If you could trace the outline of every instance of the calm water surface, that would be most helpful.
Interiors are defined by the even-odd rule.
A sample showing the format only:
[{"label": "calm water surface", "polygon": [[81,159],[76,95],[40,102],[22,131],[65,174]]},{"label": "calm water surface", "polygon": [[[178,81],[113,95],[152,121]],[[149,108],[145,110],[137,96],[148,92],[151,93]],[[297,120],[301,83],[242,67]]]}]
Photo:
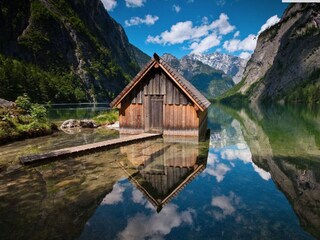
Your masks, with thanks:
[{"label": "calm water surface", "polygon": [[101,113],[110,109],[109,104],[109,103],[80,103],[76,104],[54,104],[49,108],[48,113],[49,118],[53,120],[54,121],[60,121],[70,119],[89,119]]},{"label": "calm water surface", "polygon": [[[111,150],[70,158],[39,166],[23,167],[18,164],[17,157],[30,152],[38,152],[83,142],[83,132],[73,135],[61,133],[56,137],[47,137],[19,142],[0,147],[0,239],[315,239],[320,237],[320,109],[304,109],[281,107],[258,108],[235,110],[212,106],[209,112],[209,121],[208,126],[211,130],[211,136],[207,142],[198,144],[188,139],[166,138],[147,141]],[[118,136],[101,129],[96,132],[87,131],[88,143]]]}]

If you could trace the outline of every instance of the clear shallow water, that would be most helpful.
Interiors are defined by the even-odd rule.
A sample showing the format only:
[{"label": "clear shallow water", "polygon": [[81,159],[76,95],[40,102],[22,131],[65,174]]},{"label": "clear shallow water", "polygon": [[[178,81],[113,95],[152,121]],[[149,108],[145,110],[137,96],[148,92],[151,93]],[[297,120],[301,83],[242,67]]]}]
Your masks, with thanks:
[{"label": "clear shallow water", "polygon": [[108,103],[85,103],[79,104],[81,103],[77,104],[55,104],[50,107],[48,111],[48,117],[54,121],[61,121],[69,119],[89,119],[105,111],[110,110],[110,108]]},{"label": "clear shallow water", "polygon": [[[280,107],[273,107],[266,109],[256,108],[236,111],[212,106],[209,112],[209,126],[211,134],[209,142],[198,145],[183,139],[159,139],[131,145],[111,150],[63,160],[45,165],[30,167],[21,167],[14,161],[9,165],[5,163],[5,157],[18,154],[17,149],[14,154],[7,149],[0,162],[0,239],[175,239],[312,239],[320,236],[320,138],[320,115],[318,110],[296,109]],[[36,144],[42,146],[43,140]],[[0,151],[4,153],[5,145]]]}]

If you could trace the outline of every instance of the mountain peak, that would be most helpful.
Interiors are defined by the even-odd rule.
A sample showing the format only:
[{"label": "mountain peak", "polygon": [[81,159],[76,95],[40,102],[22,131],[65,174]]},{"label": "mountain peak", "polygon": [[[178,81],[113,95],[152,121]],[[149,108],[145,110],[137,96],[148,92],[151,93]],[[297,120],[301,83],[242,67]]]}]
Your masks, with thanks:
[{"label": "mountain peak", "polygon": [[188,58],[199,61],[217,70],[221,70],[222,71],[226,74],[232,76],[234,82],[237,83],[241,80],[245,66],[246,66],[247,60],[245,60],[239,57],[221,53],[217,52],[213,52],[215,53],[205,54],[198,53],[194,54],[191,54],[187,56]]}]

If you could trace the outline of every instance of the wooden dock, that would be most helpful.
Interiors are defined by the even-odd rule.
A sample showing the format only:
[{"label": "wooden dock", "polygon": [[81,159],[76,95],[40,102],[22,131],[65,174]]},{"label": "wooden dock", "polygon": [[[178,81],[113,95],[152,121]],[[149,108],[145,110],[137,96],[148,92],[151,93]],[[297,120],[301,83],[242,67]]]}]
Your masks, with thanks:
[{"label": "wooden dock", "polygon": [[19,159],[22,164],[27,165],[44,161],[51,160],[57,158],[61,158],[69,156],[75,154],[81,154],[89,152],[98,150],[111,148],[120,146],[133,143],[134,142],[160,137],[163,134],[157,133],[143,133],[143,134],[127,136],[95,143],[66,148],[52,151],[50,152],[32,155],[24,156],[20,157]]}]

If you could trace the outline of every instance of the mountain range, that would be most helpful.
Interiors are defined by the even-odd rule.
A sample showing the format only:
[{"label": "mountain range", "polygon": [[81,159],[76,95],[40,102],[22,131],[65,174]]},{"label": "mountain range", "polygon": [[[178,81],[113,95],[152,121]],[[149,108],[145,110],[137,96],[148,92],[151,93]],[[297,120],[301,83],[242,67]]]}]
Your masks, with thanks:
[{"label": "mountain range", "polygon": [[[148,61],[151,58],[129,42],[124,29],[108,14],[100,0],[28,0],[24,1],[16,0],[2,0],[0,4],[1,9],[0,14],[0,44],[0,97],[9,100],[15,100],[17,96],[27,93],[34,102],[54,102],[109,101],[113,99]],[[245,61],[237,57],[216,53],[211,54],[195,54],[186,56],[179,60],[170,55],[164,56],[167,61],[209,98],[213,98],[228,90],[236,83],[244,68]]]},{"label": "mountain range", "polygon": [[214,98],[222,94],[232,87],[238,82],[238,78],[241,78],[243,73],[246,60],[239,58],[239,57],[222,54],[217,52],[210,54],[193,54],[187,55],[179,59],[174,56],[170,54],[165,54],[161,57],[178,71],[182,76],[188,80],[197,88],[208,98]]},{"label": "mountain range", "polygon": [[104,101],[112,99],[131,79],[150,58],[150,57],[134,46],[130,44],[123,28],[116,21],[111,18],[100,0],[1,0],[0,5],[0,83],[0,97],[13,101],[17,96],[27,93],[33,101],[42,102],[50,101],[55,102]]},{"label": "mountain range", "polygon": [[193,60],[197,60],[217,70],[221,70],[222,71],[226,74],[232,77],[233,80],[236,85],[242,78],[245,67],[247,63],[248,59],[243,59],[239,57],[226,54],[224,54],[217,52],[213,52],[215,53],[207,54],[190,54],[188,57]]},{"label": "mountain range", "polygon": [[245,69],[243,76],[243,80],[234,88],[225,94],[222,101],[228,103],[239,102],[239,99],[251,102],[288,102],[313,103],[320,102],[320,63],[319,59],[320,53],[320,4],[297,4],[290,4],[279,22],[263,32],[259,35],[256,48]]},{"label": "mountain range", "polygon": [[[129,42],[126,34],[121,25],[111,18],[100,0],[1,0],[0,8],[0,97],[9,100],[15,100],[17,96],[27,93],[34,102],[92,102],[112,100],[151,58]],[[320,102],[320,37],[320,4],[290,4],[279,22],[266,30],[259,35],[256,48],[249,61],[236,57],[216,52],[211,54],[191,54],[178,59],[166,53],[163,58],[210,99],[217,97],[226,103],[244,101],[254,102],[267,101],[290,102]]]}]

